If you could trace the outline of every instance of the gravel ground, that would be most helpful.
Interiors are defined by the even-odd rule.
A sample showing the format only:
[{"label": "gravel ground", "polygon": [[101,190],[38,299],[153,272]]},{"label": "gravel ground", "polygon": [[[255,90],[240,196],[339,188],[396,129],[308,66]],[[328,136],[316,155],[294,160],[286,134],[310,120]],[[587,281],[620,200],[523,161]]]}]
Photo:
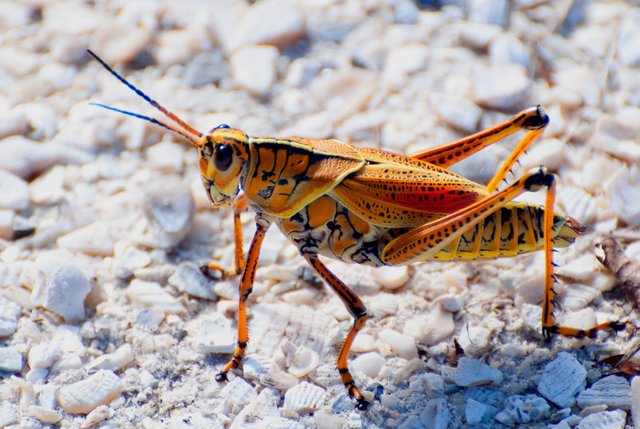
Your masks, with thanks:
[{"label": "gravel ground", "polygon": [[[158,113],[87,56],[88,47],[145,91],[202,132],[224,122],[254,135],[325,137],[407,153],[441,144],[498,123],[530,105],[543,104],[552,120],[546,132],[522,160],[516,175],[543,163],[558,176],[558,209],[588,226],[586,235],[557,253],[561,322],[583,328],[614,318],[640,324],[634,304],[615,291],[616,280],[597,260],[595,246],[605,235],[619,239],[631,258],[640,258],[640,107],[640,11],[635,1],[545,0],[388,1],[380,0],[224,0],[172,2],[100,2],[24,0],[0,2],[0,427],[285,428],[383,427],[418,428],[504,427],[611,428],[640,427],[640,378],[620,377],[598,360],[629,351],[639,343],[629,329],[616,335],[602,333],[595,339],[543,339],[539,325],[544,263],[540,253],[492,261],[372,269],[329,261],[329,267],[361,295],[373,317],[355,342],[350,362],[358,384],[377,399],[367,413],[354,410],[335,369],[335,356],[351,321],[339,300],[322,286],[275,227],[267,236],[249,305],[251,338],[243,376],[235,375],[224,385],[213,379],[235,344],[237,278],[214,281],[202,275],[197,266],[212,259],[223,266],[233,266],[233,226],[229,210],[211,210],[198,177],[196,152],[175,135],[152,124],[89,105],[90,101],[151,115]],[[510,140],[486,149],[452,169],[485,184],[516,142]],[[243,214],[246,244],[253,234],[253,214]],[[526,201],[543,202],[543,192],[526,196]],[[466,355],[455,355],[454,337]]]}]

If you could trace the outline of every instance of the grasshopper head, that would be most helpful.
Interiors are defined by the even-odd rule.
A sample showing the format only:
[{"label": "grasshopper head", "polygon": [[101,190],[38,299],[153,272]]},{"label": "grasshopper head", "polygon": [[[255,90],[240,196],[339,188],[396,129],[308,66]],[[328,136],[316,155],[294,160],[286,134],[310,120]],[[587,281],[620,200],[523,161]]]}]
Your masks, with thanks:
[{"label": "grasshopper head", "polygon": [[202,136],[198,145],[199,155],[199,166],[202,182],[212,203],[217,206],[222,205],[230,205],[238,194],[244,166],[248,159],[249,153],[248,149],[249,137],[243,132],[223,124],[212,129],[209,133]]}]

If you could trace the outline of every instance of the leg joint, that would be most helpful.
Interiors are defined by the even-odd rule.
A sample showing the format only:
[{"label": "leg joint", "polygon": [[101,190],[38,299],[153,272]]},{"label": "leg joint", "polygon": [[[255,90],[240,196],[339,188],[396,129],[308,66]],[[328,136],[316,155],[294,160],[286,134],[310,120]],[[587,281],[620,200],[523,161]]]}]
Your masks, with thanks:
[{"label": "leg joint", "polygon": [[537,172],[530,174],[524,181],[524,188],[528,191],[536,191],[543,187],[551,188],[555,179],[554,175],[548,172],[547,168],[540,166]]},{"label": "leg joint", "polygon": [[544,110],[540,105],[536,106],[534,115],[525,118],[522,124],[522,128],[529,130],[536,130],[541,129],[547,126],[549,122],[549,117]]}]

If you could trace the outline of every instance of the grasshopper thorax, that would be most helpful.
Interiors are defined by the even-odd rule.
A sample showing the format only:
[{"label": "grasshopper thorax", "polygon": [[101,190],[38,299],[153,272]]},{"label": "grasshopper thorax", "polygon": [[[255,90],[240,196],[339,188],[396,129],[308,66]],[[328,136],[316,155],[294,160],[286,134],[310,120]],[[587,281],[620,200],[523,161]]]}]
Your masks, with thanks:
[{"label": "grasshopper thorax", "polygon": [[225,124],[214,128],[207,134],[202,135],[198,146],[199,156],[199,166],[202,182],[212,203],[217,206],[231,204],[239,192],[245,165],[249,157],[249,138],[247,134],[239,130],[231,128]]}]

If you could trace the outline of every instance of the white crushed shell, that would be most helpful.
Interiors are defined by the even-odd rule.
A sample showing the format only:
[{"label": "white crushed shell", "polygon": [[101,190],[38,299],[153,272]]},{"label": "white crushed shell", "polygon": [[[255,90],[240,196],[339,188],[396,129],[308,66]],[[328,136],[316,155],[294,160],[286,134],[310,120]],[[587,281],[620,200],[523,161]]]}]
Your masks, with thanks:
[{"label": "white crushed shell", "polygon": [[264,96],[268,94],[276,78],[276,66],[275,62],[278,56],[278,51],[275,47],[263,45],[264,46],[248,46],[240,48],[234,52],[230,59],[230,65],[231,73],[235,81],[242,87],[256,96]]},{"label": "white crushed shell", "polygon": [[176,143],[166,142],[161,142],[152,146],[147,149],[147,159],[151,166],[166,173],[178,173],[182,171],[183,167],[185,151],[184,150],[184,146]]},{"label": "white crushed shell", "polygon": [[306,382],[302,382],[286,391],[284,398],[283,408],[289,410],[294,411],[299,414],[311,413],[321,407],[324,403],[326,395],[326,391],[321,387]]},{"label": "white crushed shell", "polygon": [[0,347],[0,371],[10,372],[9,373],[21,371],[23,366],[23,358],[21,353],[13,347]]},{"label": "white crushed shell", "polygon": [[405,285],[409,279],[408,267],[404,266],[399,266],[395,267],[389,266],[382,266],[372,271],[373,277],[380,286],[387,289],[396,289]]},{"label": "white crushed shell", "polygon": [[307,375],[317,367],[320,361],[318,353],[310,348],[303,346],[296,347],[295,352],[292,358],[292,361],[289,365],[288,372],[298,378],[301,378]]},{"label": "white crushed shell", "polygon": [[470,21],[487,24],[495,24],[503,27],[506,26],[509,13],[510,2],[506,0],[467,0],[466,5]]},{"label": "white crushed shell", "polygon": [[0,209],[25,210],[29,205],[29,185],[21,178],[4,170],[0,170]]},{"label": "white crushed shell", "polygon": [[99,370],[99,371],[83,380],[77,382],[60,388],[57,394],[58,403],[62,409],[71,414],[87,414],[99,406],[108,404],[118,396],[123,388],[120,378],[113,372],[109,370]]},{"label": "white crushed shell", "polygon": [[[254,398],[248,403],[236,417],[231,424],[230,429],[258,429],[262,427],[287,427],[272,424],[268,419],[274,418],[279,419],[279,411],[277,407],[281,397],[280,393],[275,388],[265,388]],[[289,420],[288,422],[293,423]]]},{"label": "white crushed shell", "polygon": [[611,375],[601,379],[596,382],[589,388],[583,391],[578,395],[577,402],[579,407],[584,408],[595,405],[605,405],[612,408],[621,408],[629,411],[631,404],[631,388],[629,383],[625,378],[615,375]]},{"label": "white crushed shell", "polygon": [[130,363],[134,361],[135,358],[131,344],[125,343],[113,352],[98,357],[88,364],[88,369],[104,369],[116,371],[126,366]]},{"label": "white crushed shell", "polygon": [[255,388],[241,377],[236,377],[227,383],[220,391],[220,395],[233,405],[240,407],[242,407],[249,403],[258,396]]},{"label": "white crushed shell", "polygon": [[262,376],[270,372],[272,365],[272,358],[261,355],[253,354],[248,354],[243,361],[243,373],[244,377],[248,380],[258,380]]},{"label": "white crushed shell", "polygon": [[602,186],[609,202],[609,209],[616,213],[620,219],[631,225],[640,225],[640,171],[636,165],[630,169],[625,166],[613,172],[608,179]]},{"label": "white crushed shell", "polygon": [[67,249],[74,252],[82,252],[89,255],[102,256],[109,256],[113,254],[113,240],[109,232],[109,226],[102,222],[97,222],[75,230],[58,238],[57,243],[60,247]]},{"label": "white crushed shell", "polygon": [[497,413],[494,417],[500,423],[511,426],[517,426],[536,422],[545,418],[549,415],[551,408],[545,399],[539,396],[530,394],[531,395],[517,395],[508,397],[505,402],[503,410]]},{"label": "white crushed shell", "polygon": [[362,354],[351,361],[349,365],[350,369],[354,372],[361,372],[371,378],[374,378],[378,376],[380,372],[386,361],[386,359],[376,352],[370,352]]},{"label": "white crushed shell", "polygon": [[29,351],[28,360],[28,364],[31,369],[46,369],[51,367],[62,355],[62,351],[58,344],[52,343],[41,343],[33,346]]},{"label": "white crushed shell", "polygon": [[448,408],[447,400],[444,397],[427,401],[425,408],[420,414],[418,422],[425,426],[423,427],[432,428],[444,429],[449,427],[452,417],[451,411]]},{"label": "white crushed shell", "polygon": [[461,357],[458,362],[453,378],[454,383],[460,386],[476,386],[493,383],[500,383],[503,378],[502,372],[483,363],[479,360],[465,357]]},{"label": "white crushed shell", "polygon": [[29,184],[30,197],[32,202],[39,205],[60,203],[65,197],[65,191],[64,187],[65,183],[65,168],[60,166],[56,166],[45,173]]},{"label": "white crushed shell", "polygon": [[626,412],[622,410],[615,410],[611,411],[604,411],[591,414],[582,419],[577,426],[577,429],[624,429],[626,421]]},{"label": "white crushed shell", "polygon": [[390,329],[384,329],[378,333],[378,339],[389,345],[395,354],[401,357],[409,360],[418,357],[418,353],[415,340],[412,336],[406,335]]},{"label": "white crushed shell", "polygon": [[396,314],[398,307],[398,297],[394,295],[385,293],[379,293],[373,301],[368,304],[367,307],[368,311],[377,319],[381,319],[387,316]]},{"label": "white crushed shell", "polygon": [[134,279],[127,288],[125,292],[126,297],[134,304],[144,307],[152,308],[160,310],[166,314],[180,314],[187,311],[180,302],[157,283]]},{"label": "white crushed shell", "polygon": [[35,419],[43,423],[50,424],[55,424],[59,422],[62,418],[62,414],[54,410],[45,408],[40,406],[33,405],[26,408],[26,414]]},{"label": "white crushed shell", "polygon": [[455,128],[467,133],[471,133],[476,130],[482,111],[476,104],[465,97],[436,92],[430,96],[430,101],[435,113],[441,121]]},{"label": "white crushed shell", "polygon": [[9,240],[14,239],[14,230],[15,218],[16,218],[14,210],[0,210],[0,239]]},{"label": "white crushed shell", "polygon": [[168,279],[168,283],[180,291],[196,297],[213,300],[217,299],[214,290],[214,285],[212,280],[203,274],[199,267],[195,263],[189,262],[184,262],[179,265]]},{"label": "white crushed shell", "polygon": [[166,423],[165,429],[223,429],[225,426],[217,419],[212,416],[204,416],[200,411],[189,409],[172,414],[170,419]]},{"label": "white crushed shell", "polygon": [[60,157],[59,153],[60,149],[50,144],[41,144],[22,136],[12,136],[0,141],[0,168],[24,179],[32,176],[37,172],[42,171],[52,166]]},{"label": "white crushed shell", "polygon": [[554,360],[545,365],[542,376],[537,387],[538,391],[547,399],[560,407],[570,407],[576,402],[576,395],[584,389],[586,385],[586,370],[574,356],[566,352],[560,352]]},{"label": "white crushed shell", "polygon": [[410,43],[396,47],[387,54],[383,77],[384,81],[394,85],[400,85],[406,81],[408,75],[424,68],[429,54],[428,47],[423,43]]},{"label": "white crushed shell", "polygon": [[81,426],[82,429],[86,429],[96,425],[110,418],[114,415],[114,410],[109,407],[105,405],[101,405],[96,408],[87,415],[84,421]]},{"label": "white crushed shell", "polygon": [[31,304],[40,305],[60,315],[67,321],[77,321],[85,318],[85,309],[84,302],[86,297],[92,289],[93,285],[83,270],[69,263],[69,259],[62,254],[41,255],[35,263],[40,270],[41,275],[37,277],[36,283],[31,295]]},{"label": "white crushed shell", "polygon": [[640,376],[634,376],[631,381],[631,403],[630,407],[632,418],[633,423],[635,427],[640,427]]},{"label": "white crushed shell", "polygon": [[24,111],[15,109],[7,110],[3,109],[0,115],[0,139],[13,135],[20,135],[25,133],[28,129],[29,124],[27,116]]}]

